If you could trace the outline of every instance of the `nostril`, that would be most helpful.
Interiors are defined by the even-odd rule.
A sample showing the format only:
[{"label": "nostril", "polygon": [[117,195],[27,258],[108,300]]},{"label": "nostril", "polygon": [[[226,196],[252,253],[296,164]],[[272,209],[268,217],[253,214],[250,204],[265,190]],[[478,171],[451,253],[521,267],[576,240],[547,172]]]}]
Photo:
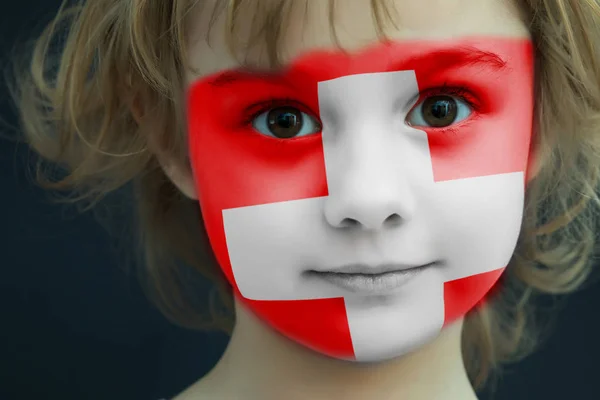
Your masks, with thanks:
[{"label": "nostril", "polygon": [[345,218],[340,222],[339,227],[342,228],[349,228],[357,226],[361,224],[355,219],[351,218]]},{"label": "nostril", "polygon": [[[396,226],[402,223],[402,217],[398,214],[395,213],[388,216],[383,222],[383,223],[378,226],[372,227],[376,230],[378,227],[389,226],[387,225]],[[353,218],[344,218],[338,225],[339,228],[353,228],[365,225],[366,226],[370,226],[362,223],[358,220]]]},{"label": "nostril", "polygon": [[395,226],[401,223],[402,219],[399,214],[394,213],[387,217],[385,221],[384,220],[384,225],[388,225],[390,224]]}]

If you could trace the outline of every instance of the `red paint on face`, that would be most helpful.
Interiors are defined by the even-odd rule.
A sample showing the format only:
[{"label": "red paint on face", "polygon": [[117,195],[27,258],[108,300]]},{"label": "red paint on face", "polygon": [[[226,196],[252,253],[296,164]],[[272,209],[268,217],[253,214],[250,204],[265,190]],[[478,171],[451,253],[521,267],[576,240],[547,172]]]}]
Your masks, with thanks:
[{"label": "red paint on face", "polygon": [[[259,110],[255,106],[276,99],[289,99],[299,104],[292,104],[319,119],[318,82],[355,74],[409,70],[415,70],[422,99],[428,90],[444,86],[467,87],[477,100],[477,110],[466,120],[447,128],[418,127],[427,133],[436,182],[513,172],[527,171],[533,103],[533,55],[531,42],[522,39],[470,38],[450,41],[405,41],[378,44],[358,53],[346,54],[337,51],[309,53],[298,59],[281,73],[260,75],[237,71],[228,71],[203,78],[191,86],[189,94],[189,129],[190,151],[204,222],[212,247],[220,266],[236,293],[254,313],[283,334],[321,353],[340,358],[353,358],[353,351],[343,298],[315,300],[261,301],[246,299],[241,296],[232,272],[224,231],[222,211],[232,208],[326,196],[328,192],[322,141],[319,134],[293,139],[283,140],[265,136],[255,131],[248,120]],[[445,325],[463,316],[480,301],[500,277],[501,269],[444,284]]]}]

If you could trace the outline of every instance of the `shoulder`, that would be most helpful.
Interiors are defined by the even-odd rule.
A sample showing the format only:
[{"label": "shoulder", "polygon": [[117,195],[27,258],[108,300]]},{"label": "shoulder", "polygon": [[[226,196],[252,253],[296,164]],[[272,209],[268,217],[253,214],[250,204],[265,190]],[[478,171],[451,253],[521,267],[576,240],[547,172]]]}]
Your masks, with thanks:
[{"label": "shoulder", "polygon": [[230,385],[220,385],[212,379],[203,378],[196,382],[174,397],[167,400],[204,400],[202,399],[210,400],[226,398],[234,400],[238,398],[232,391],[233,387]]}]

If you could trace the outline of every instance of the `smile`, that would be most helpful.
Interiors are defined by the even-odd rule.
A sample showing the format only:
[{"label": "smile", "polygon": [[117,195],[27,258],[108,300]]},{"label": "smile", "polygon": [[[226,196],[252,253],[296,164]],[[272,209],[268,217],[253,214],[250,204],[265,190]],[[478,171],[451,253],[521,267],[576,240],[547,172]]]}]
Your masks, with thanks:
[{"label": "smile", "polygon": [[391,265],[376,267],[371,267],[363,265],[356,265],[344,267],[335,270],[323,271],[310,270],[306,274],[325,281],[338,287],[353,293],[374,294],[385,294],[395,290],[401,287],[418,276],[426,269],[436,263],[432,262],[421,266]]}]

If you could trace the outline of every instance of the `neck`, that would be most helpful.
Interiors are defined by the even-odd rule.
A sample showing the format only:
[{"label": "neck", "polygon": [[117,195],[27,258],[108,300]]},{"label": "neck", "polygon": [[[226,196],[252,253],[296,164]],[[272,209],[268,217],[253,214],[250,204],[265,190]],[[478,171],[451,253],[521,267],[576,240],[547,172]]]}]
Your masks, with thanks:
[{"label": "neck", "polygon": [[465,371],[461,351],[462,319],[445,329],[434,341],[410,354],[386,363],[368,365],[341,361],[322,356],[295,343],[268,328],[241,304],[236,302],[236,324],[229,344],[222,358],[206,379],[222,387],[220,382],[225,382],[234,395],[244,394],[244,398],[277,399],[322,399],[341,398],[349,400],[370,398],[391,399],[477,399]]}]

